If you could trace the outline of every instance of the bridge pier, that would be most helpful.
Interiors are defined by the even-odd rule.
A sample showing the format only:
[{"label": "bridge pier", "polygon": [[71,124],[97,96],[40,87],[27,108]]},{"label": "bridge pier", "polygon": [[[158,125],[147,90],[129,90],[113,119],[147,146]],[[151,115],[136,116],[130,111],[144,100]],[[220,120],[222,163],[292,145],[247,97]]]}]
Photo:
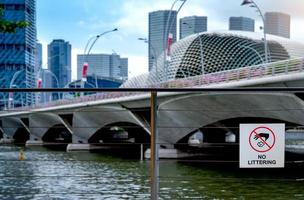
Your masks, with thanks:
[{"label": "bridge pier", "polygon": [[28,147],[35,147],[39,146],[39,147],[44,145],[44,142],[42,141],[43,140],[31,134],[30,137],[30,138],[27,142],[26,140],[25,146]]},{"label": "bridge pier", "polygon": [[[198,153],[189,153],[181,151],[177,149],[159,149],[158,155],[159,153],[159,159],[177,159],[188,158],[202,155],[204,154]],[[150,149],[147,149],[144,154],[145,159],[150,159],[151,155],[151,153]]]},{"label": "bridge pier", "polygon": [[78,144],[74,143],[70,143],[72,144],[68,144],[66,151],[69,152],[79,152],[88,151],[92,150],[92,145],[87,143],[86,144],[76,143]]},{"label": "bridge pier", "polygon": [[77,152],[77,151],[81,152],[86,151],[90,151],[92,146],[92,145],[88,143],[88,139],[85,139],[75,135],[74,133],[72,136],[72,143],[68,144],[67,147],[66,151],[69,152]]},{"label": "bridge pier", "polygon": [[7,135],[3,134],[3,138],[0,140],[0,144],[13,144],[15,140],[11,137]]}]

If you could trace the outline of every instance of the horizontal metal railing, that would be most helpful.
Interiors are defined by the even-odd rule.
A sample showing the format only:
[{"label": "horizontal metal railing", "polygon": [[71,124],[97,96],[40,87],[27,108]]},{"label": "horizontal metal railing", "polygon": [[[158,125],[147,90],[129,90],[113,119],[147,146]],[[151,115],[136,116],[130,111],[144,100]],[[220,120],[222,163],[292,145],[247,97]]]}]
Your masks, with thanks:
[{"label": "horizontal metal railing", "polygon": [[[277,76],[289,74],[294,73],[302,72],[304,68],[304,58],[297,58],[293,59],[258,65],[245,67],[232,70],[225,71],[191,77],[164,82],[152,85],[148,85],[143,88],[186,88],[199,87],[210,86],[223,83],[237,82],[239,81],[255,79],[263,78],[273,76]],[[143,92],[118,92],[112,93],[106,92],[108,93],[100,93],[89,95],[77,97],[70,99],[64,99],[46,103],[38,104],[26,107],[11,109],[9,110],[23,110],[36,109],[50,107],[87,102],[102,100],[114,99],[123,97],[139,95]]]},{"label": "horizontal metal railing", "polygon": [[[293,59],[275,62],[271,63],[245,67],[236,69],[202,75],[191,77],[184,79],[179,79],[171,81],[161,83],[157,84],[156,87],[160,88],[184,88],[202,86],[208,86],[214,84],[225,83],[235,81],[239,81],[252,79],[263,78],[269,76],[275,76],[299,72],[303,71],[304,67],[304,58],[296,58]],[[155,87],[153,84],[150,88],[151,87]]]}]

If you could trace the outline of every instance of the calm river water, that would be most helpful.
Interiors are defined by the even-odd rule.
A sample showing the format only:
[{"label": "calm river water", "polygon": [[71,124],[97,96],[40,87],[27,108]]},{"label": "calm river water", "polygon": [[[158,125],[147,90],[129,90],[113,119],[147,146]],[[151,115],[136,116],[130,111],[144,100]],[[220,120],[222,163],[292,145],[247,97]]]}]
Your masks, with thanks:
[{"label": "calm river water", "polygon": [[[25,161],[18,161],[19,147],[9,146],[0,146],[0,199],[120,199],[149,199],[149,161],[127,160],[105,156],[100,154],[84,153],[70,153],[46,150],[47,149],[31,150],[25,150]],[[236,167],[227,164],[215,165],[212,166],[196,162],[192,163],[182,163],[174,161],[161,161],[160,168],[160,195],[161,199],[304,199],[304,171],[303,166],[301,167],[282,170],[240,170]]]}]

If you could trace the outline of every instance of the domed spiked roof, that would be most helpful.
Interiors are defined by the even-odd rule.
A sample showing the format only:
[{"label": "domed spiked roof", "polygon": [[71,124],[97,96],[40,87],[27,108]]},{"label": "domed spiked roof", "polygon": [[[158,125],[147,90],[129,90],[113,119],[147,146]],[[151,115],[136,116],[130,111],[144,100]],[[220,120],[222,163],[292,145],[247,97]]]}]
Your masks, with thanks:
[{"label": "domed spiked roof", "polygon": [[[125,84],[129,87],[139,80],[142,85],[152,85],[156,83],[165,81],[211,73],[235,69],[265,63],[265,55],[263,34],[254,32],[236,31],[225,31],[223,32],[206,32],[192,35],[181,40],[172,45],[171,56],[170,61],[164,61],[164,54],[160,55],[157,60],[157,65],[153,66],[151,72],[147,75],[136,78],[138,80],[132,80],[133,84]],[[298,42],[293,41],[289,39],[279,37],[271,35],[267,35],[268,55],[268,62],[274,62],[304,56],[304,45]]]}]

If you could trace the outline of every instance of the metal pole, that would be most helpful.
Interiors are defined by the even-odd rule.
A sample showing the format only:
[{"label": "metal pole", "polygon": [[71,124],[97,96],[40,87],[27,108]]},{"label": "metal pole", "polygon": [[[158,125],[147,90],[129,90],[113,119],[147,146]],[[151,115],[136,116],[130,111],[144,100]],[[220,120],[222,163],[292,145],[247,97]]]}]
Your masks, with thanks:
[{"label": "metal pole", "polygon": [[166,60],[166,56],[167,44],[169,32],[170,31],[169,28],[170,20],[173,9],[175,5],[179,0],[175,0],[171,7],[166,24],[166,25],[164,33],[164,38],[163,45],[164,53],[163,51],[164,57],[163,63],[165,70],[165,80],[167,80],[167,73]]},{"label": "metal pole", "polygon": [[140,160],[143,161],[143,156],[144,158],[143,153],[143,144],[141,144],[140,147]]},{"label": "metal pole", "polygon": [[155,63],[156,73],[156,79],[158,82],[158,73],[157,58],[156,49],[155,49],[153,44],[152,46],[152,43],[146,38],[139,38],[137,39],[143,41],[149,45],[149,49],[151,46],[151,48],[153,52],[154,59],[154,63],[153,64]]},{"label": "metal pole", "polygon": [[258,6],[253,0],[252,2],[257,9],[262,19],[263,25],[264,42],[265,58],[265,63],[268,63],[269,62],[268,57],[268,48],[266,36],[266,31],[265,22],[265,18],[261,10]]},{"label": "metal pole", "polygon": [[159,165],[158,146],[158,139],[157,120],[157,112],[158,108],[157,103],[157,92],[152,90],[151,95],[151,148],[151,152],[150,156],[151,160],[151,199],[154,200],[158,200],[159,186]]},{"label": "metal pole", "polygon": [[[166,24],[165,34],[164,43],[164,59],[165,75],[165,79],[167,82],[168,78],[168,74],[167,67],[166,65],[168,64],[166,60],[166,53],[168,46],[167,41],[168,43],[168,37],[172,26],[174,22],[177,18],[178,14],[186,2],[188,0],[175,0],[171,7],[168,18]],[[182,1],[184,3],[182,3],[177,11],[176,15],[176,19],[171,21],[171,24],[170,21],[171,17],[173,10],[173,9],[175,5],[178,1]],[[177,39],[177,34],[175,36]]]},{"label": "metal pole", "polygon": [[[118,29],[116,28],[112,30],[106,31],[96,36],[94,36],[89,39],[86,45],[84,52],[85,55],[84,54],[85,58],[84,59],[85,59],[85,62],[87,62],[88,63],[88,57],[93,47],[93,48],[98,39],[102,36],[109,33],[108,33],[115,32],[115,31],[118,31]],[[98,88],[98,84],[97,84],[97,81],[95,80],[96,82],[95,83],[95,87]],[[92,44],[90,45],[90,48],[89,45],[92,40],[95,38],[95,40],[92,42]],[[88,49],[88,52],[86,53],[87,50]],[[89,47],[89,50],[88,47]],[[97,77],[94,77],[97,78]],[[93,77],[93,76],[92,77]],[[84,86],[84,85],[83,86]]]},{"label": "metal pole", "polygon": [[244,5],[250,5],[250,7],[256,8],[258,12],[262,19],[263,24],[263,28],[264,42],[265,58],[265,63],[268,63],[269,62],[268,53],[268,47],[267,40],[266,36],[267,37],[265,24],[266,24],[265,18],[261,10],[257,4],[256,4],[254,0],[244,0],[242,4],[241,3],[242,7]]}]

